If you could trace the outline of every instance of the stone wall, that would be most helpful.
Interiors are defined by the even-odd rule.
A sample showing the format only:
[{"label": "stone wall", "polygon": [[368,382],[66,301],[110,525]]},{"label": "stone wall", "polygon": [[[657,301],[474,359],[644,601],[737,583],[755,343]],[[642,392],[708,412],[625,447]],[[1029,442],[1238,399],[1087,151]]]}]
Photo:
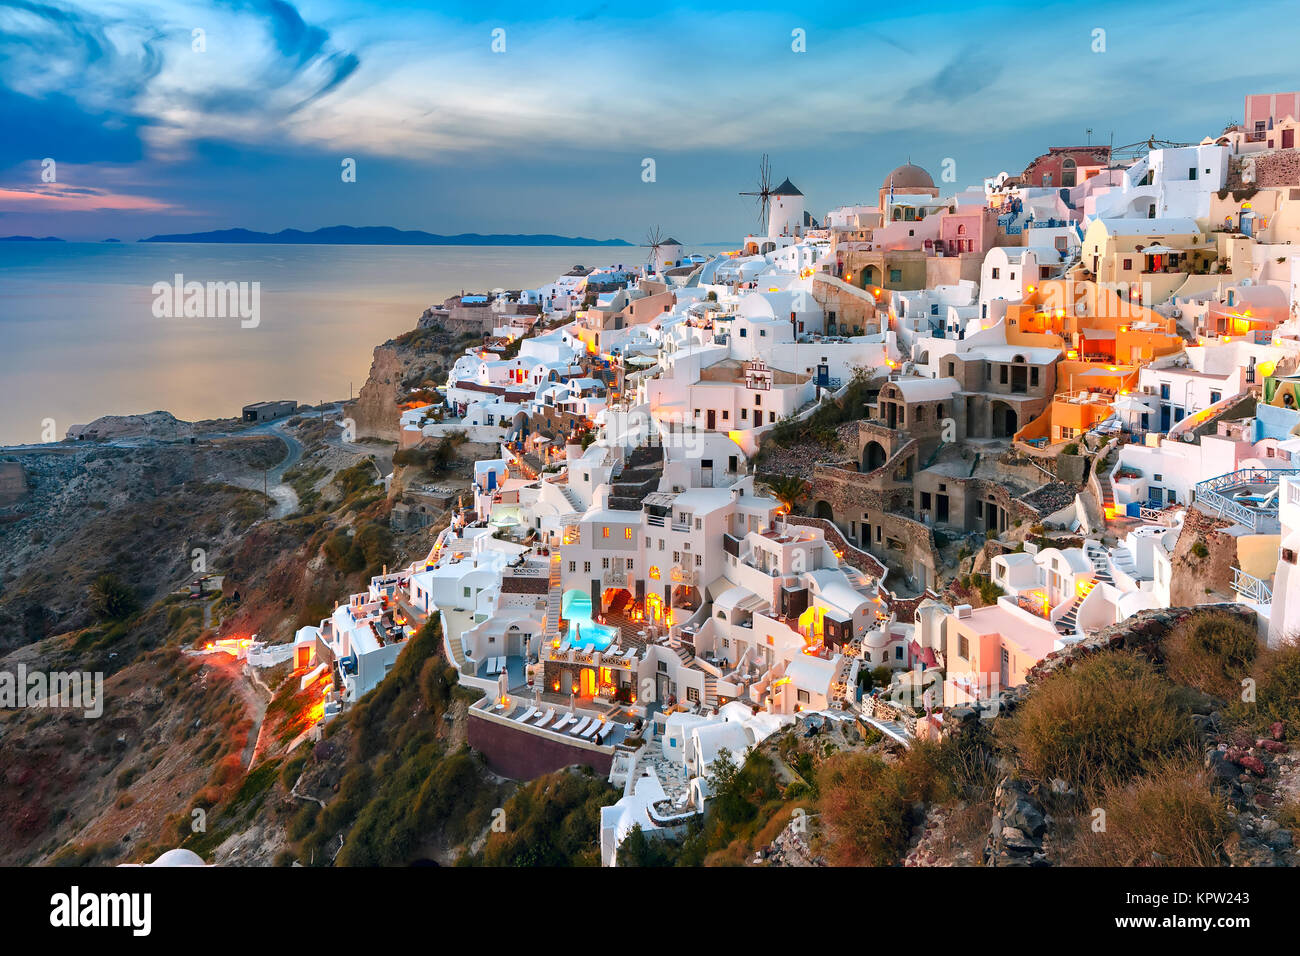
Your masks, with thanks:
[{"label": "stone wall", "polygon": [[29,489],[25,470],[21,462],[0,462],[0,507],[8,507],[26,499]]},{"label": "stone wall", "polygon": [[1273,187],[1300,186],[1300,150],[1286,150],[1269,154],[1257,156],[1254,163],[1255,173],[1255,184],[1261,187]]},{"label": "stone wall", "polygon": [[490,768],[498,774],[517,780],[529,780],[574,765],[586,765],[602,776],[608,776],[613,762],[613,748],[583,747],[580,742],[569,743],[500,723],[471,709],[468,724],[467,735],[470,746],[481,753]]}]

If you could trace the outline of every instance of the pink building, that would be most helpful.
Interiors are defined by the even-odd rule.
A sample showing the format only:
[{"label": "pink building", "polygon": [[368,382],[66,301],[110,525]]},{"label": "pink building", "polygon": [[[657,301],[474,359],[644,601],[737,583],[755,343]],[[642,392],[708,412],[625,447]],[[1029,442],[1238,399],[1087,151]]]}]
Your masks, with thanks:
[{"label": "pink building", "polygon": [[944,214],[940,218],[940,231],[935,249],[948,256],[971,253],[982,256],[994,243],[996,232],[996,212],[983,206],[975,206]]},{"label": "pink building", "polygon": [[[1300,92],[1277,93],[1249,95],[1245,97],[1244,124],[1247,142],[1261,142],[1270,140],[1269,134],[1277,124],[1289,117],[1300,119]],[[1269,148],[1291,149],[1295,147],[1293,128],[1282,131],[1283,142],[1266,142]]]}]

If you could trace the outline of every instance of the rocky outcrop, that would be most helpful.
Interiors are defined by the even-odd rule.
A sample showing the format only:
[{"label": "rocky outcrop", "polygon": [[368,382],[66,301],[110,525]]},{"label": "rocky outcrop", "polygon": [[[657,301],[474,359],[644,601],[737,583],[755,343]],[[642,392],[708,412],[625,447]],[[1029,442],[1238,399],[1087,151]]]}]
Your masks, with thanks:
[{"label": "rocky outcrop", "polygon": [[344,416],[354,420],[357,438],[370,437],[396,441],[399,437],[400,402],[404,392],[402,383],[408,371],[407,361],[403,357],[398,346],[390,342],[375,348],[369,376],[354,401],[344,406]]},{"label": "rocky outcrop", "polygon": [[1017,779],[1009,777],[1001,780],[996,788],[994,796],[994,813],[984,853],[985,864],[989,866],[1016,867],[1049,865],[1044,848],[1044,840],[1048,826],[1048,817],[1043,807],[1031,794],[1028,785]]},{"label": "rocky outcrop", "polygon": [[823,867],[828,865],[824,857],[813,853],[807,831],[812,820],[807,814],[796,813],[789,824],[781,832],[771,844],[759,850],[754,860],[754,864],[781,867]]}]

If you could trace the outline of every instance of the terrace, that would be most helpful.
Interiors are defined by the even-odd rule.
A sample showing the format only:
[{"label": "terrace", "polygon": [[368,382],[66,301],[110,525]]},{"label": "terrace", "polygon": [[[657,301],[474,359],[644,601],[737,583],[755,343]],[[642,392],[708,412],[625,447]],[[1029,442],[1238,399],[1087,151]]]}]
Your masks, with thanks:
[{"label": "terrace", "polygon": [[1218,517],[1228,518],[1257,533],[1274,534],[1280,532],[1279,509],[1279,484],[1283,477],[1300,474],[1300,469],[1265,469],[1253,468],[1238,471],[1197,483],[1194,502],[1200,510]]}]

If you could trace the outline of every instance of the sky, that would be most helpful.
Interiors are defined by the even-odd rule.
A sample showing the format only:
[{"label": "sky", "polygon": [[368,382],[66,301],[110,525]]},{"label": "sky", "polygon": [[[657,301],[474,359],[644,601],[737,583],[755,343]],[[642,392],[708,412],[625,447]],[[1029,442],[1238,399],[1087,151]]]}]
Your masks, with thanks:
[{"label": "sky", "polygon": [[[962,3],[828,4],[810,12],[788,2],[524,3],[327,0],[95,0],[0,0],[0,233],[96,240],[236,227],[268,231],[336,225],[382,225],[444,233],[548,233],[641,241],[652,225],[688,244],[736,240],[757,225],[757,206],[737,193],[754,188],[761,154],[770,153],[774,181],[791,178],[816,216],[845,203],[872,203],[887,171],[910,159],[939,179],[945,160],[953,160],[958,189],[1004,170],[1015,173],[1052,145],[1135,142],[1150,137],[1192,143],[1240,119],[1245,94],[1297,89],[1294,59],[1300,30],[1296,1],[1251,3],[1249,41],[1223,29],[1219,3]],[[355,181],[344,182],[344,161],[355,162]]]}]

